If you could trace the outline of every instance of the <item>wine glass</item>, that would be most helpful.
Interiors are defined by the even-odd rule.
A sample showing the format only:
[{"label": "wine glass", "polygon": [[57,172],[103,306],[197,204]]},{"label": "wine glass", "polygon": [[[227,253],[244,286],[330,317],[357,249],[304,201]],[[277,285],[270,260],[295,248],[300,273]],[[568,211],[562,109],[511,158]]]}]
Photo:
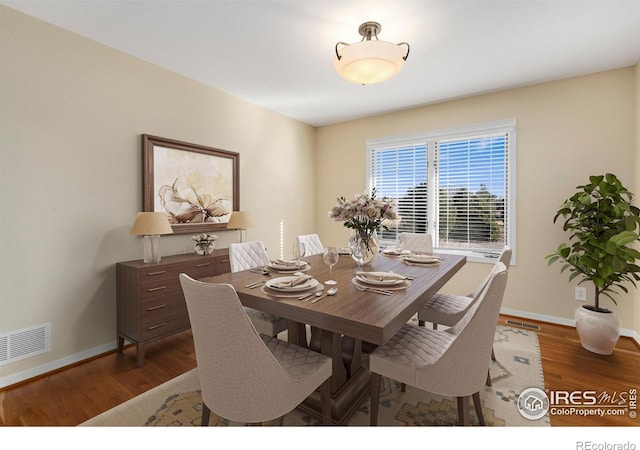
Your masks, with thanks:
[{"label": "wine glass", "polygon": [[329,266],[330,272],[330,279],[325,283],[331,286],[338,283],[332,279],[332,267],[338,262],[339,256],[338,252],[336,247],[327,247],[323,254],[323,261]]},{"label": "wine glass", "polygon": [[[301,263],[300,260],[301,256],[304,256],[304,245],[303,243],[295,242],[293,246],[293,257],[297,260],[297,264],[296,267],[299,271],[301,267]],[[300,274],[300,272],[296,272],[295,275]]]},{"label": "wine glass", "polygon": [[400,233],[397,233],[396,236],[396,251],[399,253],[401,253],[403,249],[405,239],[404,238]]}]

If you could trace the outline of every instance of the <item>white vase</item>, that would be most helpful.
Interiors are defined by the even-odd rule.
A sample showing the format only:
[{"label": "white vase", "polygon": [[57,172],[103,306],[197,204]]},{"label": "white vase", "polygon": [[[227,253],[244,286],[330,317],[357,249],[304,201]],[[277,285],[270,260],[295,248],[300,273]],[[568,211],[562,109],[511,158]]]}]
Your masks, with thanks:
[{"label": "white vase", "polygon": [[583,348],[597,354],[606,355],[611,355],[620,336],[621,324],[619,318],[612,312],[608,310],[605,312],[597,312],[587,306],[579,306],[575,312],[576,328]]}]

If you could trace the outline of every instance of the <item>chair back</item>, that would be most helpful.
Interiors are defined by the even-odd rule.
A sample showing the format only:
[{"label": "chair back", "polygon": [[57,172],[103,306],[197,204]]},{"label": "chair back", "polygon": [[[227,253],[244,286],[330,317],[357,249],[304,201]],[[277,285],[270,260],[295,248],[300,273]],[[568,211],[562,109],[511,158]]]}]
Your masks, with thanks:
[{"label": "chair back", "polygon": [[404,249],[414,252],[431,253],[433,252],[433,240],[432,235],[423,233],[415,233],[403,232],[398,235],[399,246]]},{"label": "chair back", "polygon": [[[482,390],[485,384],[491,356],[496,327],[508,277],[508,272],[504,263],[498,262],[492,271],[487,284],[481,293],[479,298],[460,321],[455,325],[441,333],[450,333],[456,336],[446,351],[433,366],[430,370],[421,371],[418,377],[425,377],[424,382],[430,384],[433,392],[442,395],[461,397],[470,395]],[[434,372],[447,375],[435,377]]]},{"label": "chair back", "polygon": [[229,244],[229,254],[231,273],[268,265],[270,261],[267,251],[262,241],[252,241],[254,242],[236,243]]},{"label": "chair back", "polygon": [[267,347],[263,339],[281,342],[270,337],[261,337],[255,329],[241,304],[236,291],[231,285],[200,282],[183,273],[179,276],[184,294],[191,324],[203,401],[211,411],[229,420],[252,423],[263,422],[282,416],[296,407],[309,393],[300,397],[295,382]]},{"label": "chair back", "polygon": [[[510,246],[505,246],[502,251],[499,257],[499,261],[497,262],[504,264],[507,270],[509,269],[512,254],[512,250]],[[470,296],[475,299],[479,296],[489,281],[492,275],[493,269],[478,287],[474,291]],[[495,271],[495,264],[494,269]]]},{"label": "chair back", "polygon": [[[301,256],[310,256],[324,253],[324,248],[318,235],[316,234],[310,234],[306,235],[301,235],[297,236],[297,240],[298,244],[301,248]],[[303,244],[304,248],[299,245]]]}]

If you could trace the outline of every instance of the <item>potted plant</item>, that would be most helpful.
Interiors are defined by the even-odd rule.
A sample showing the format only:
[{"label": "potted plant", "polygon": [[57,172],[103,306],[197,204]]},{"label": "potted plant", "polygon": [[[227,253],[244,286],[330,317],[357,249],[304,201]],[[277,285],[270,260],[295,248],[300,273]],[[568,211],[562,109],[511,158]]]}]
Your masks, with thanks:
[{"label": "potted plant", "polygon": [[595,286],[595,304],[578,307],[575,314],[576,328],[583,347],[595,353],[607,355],[612,353],[620,334],[620,322],[617,316],[610,310],[601,306],[602,296],[606,296],[617,305],[614,295],[620,290],[628,293],[625,283],[630,283],[635,287],[639,279],[640,267],[635,263],[640,254],[632,245],[639,238],[638,229],[640,225],[640,209],[631,204],[633,194],[626,189],[615,175],[608,173],[605,175],[591,176],[588,184],[576,187],[577,192],[563,203],[554,218],[554,224],[560,216],[564,219],[563,230],[569,232],[569,241],[558,246],[555,252],[546,256],[549,266],[559,260],[563,262],[561,273],[568,269],[570,273],[569,281],[581,277],[579,284],[590,282]]}]

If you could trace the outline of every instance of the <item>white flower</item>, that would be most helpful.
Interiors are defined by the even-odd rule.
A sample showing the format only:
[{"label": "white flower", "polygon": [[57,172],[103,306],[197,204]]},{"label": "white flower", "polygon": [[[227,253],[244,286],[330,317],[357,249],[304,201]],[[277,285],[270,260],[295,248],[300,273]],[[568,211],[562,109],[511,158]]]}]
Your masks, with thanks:
[{"label": "white flower", "polygon": [[196,242],[198,245],[207,244],[213,242],[218,239],[218,235],[210,235],[206,233],[204,233],[197,236],[192,236],[192,240]]}]

